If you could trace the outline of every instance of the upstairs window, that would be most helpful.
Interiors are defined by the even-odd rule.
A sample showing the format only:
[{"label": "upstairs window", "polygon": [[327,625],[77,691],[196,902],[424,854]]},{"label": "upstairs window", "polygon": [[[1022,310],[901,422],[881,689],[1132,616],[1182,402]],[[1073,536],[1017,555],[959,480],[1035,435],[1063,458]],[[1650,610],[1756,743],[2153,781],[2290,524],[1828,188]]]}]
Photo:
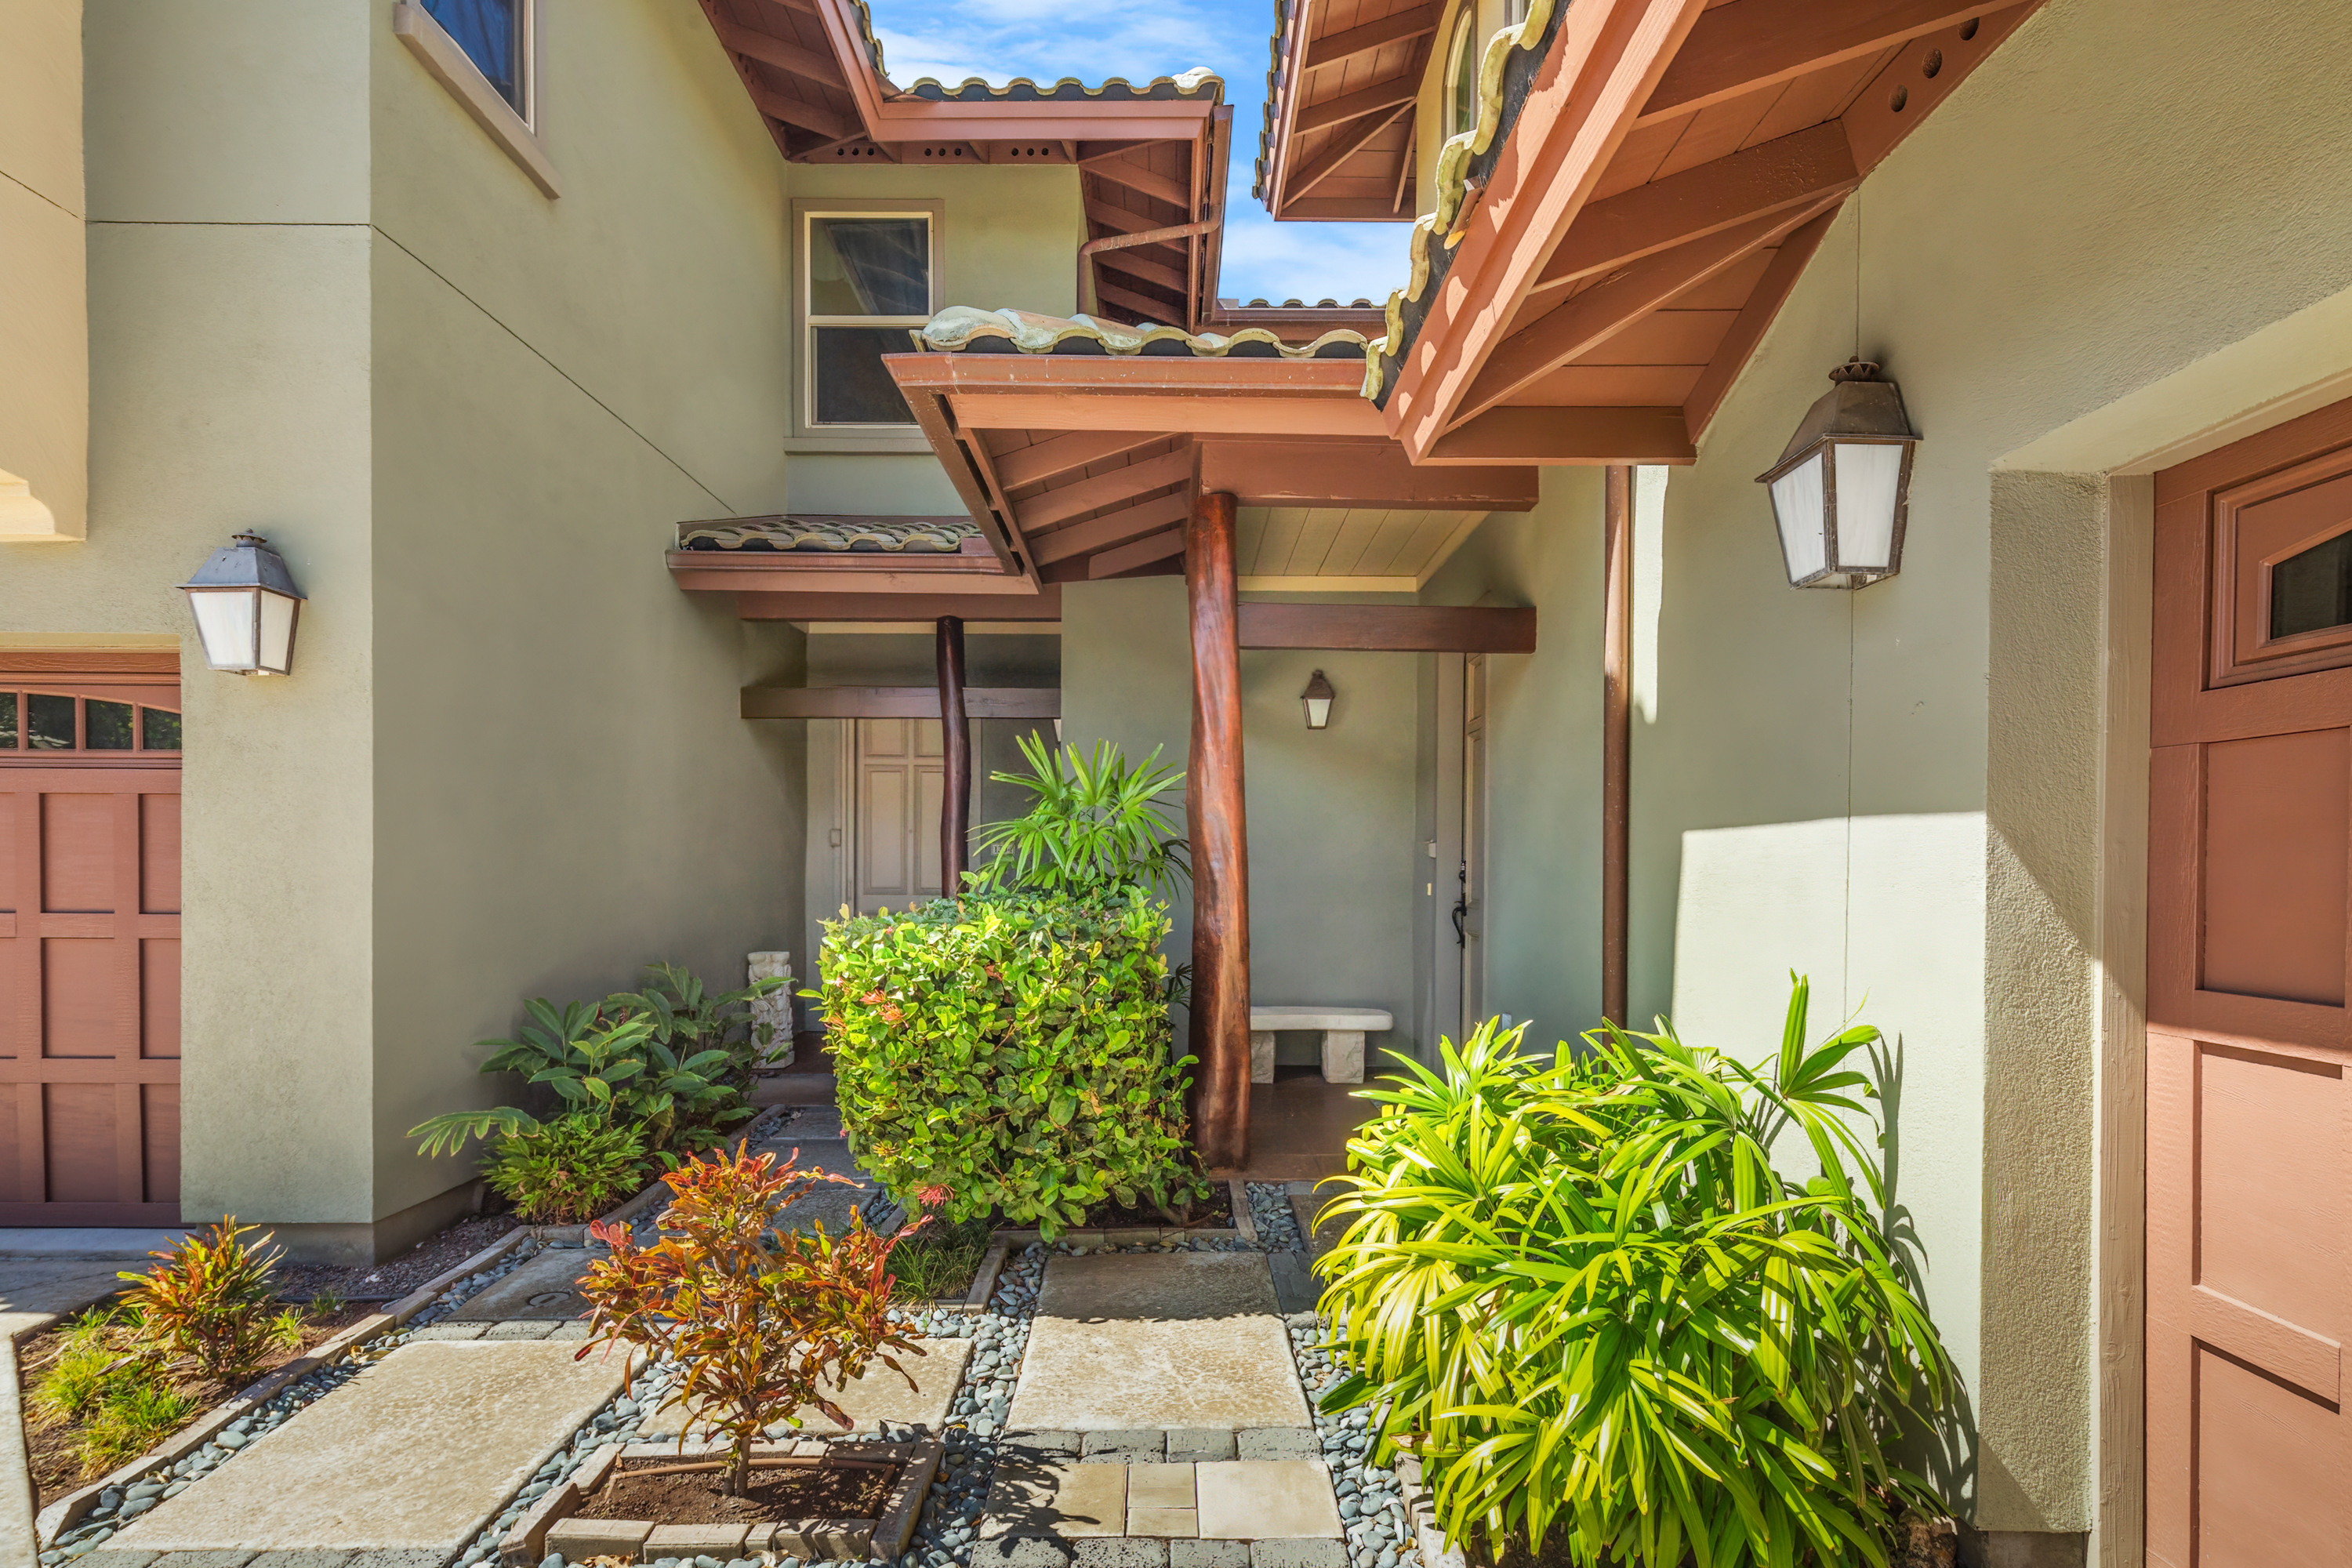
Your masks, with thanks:
[{"label": "upstairs window", "polygon": [[882,361],[884,355],[912,352],[908,330],[924,325],[937,308],[936,216],[928,211],[804,213],[803,258],[805,381],[803,391],[805,425],[816,429],[906,429],[913,425],[912,414]]},{"label": "upstairs window", "polygon": [[533,0],[421,0],[425,10],[441,26],[493,89],[528,125],[532,120],[529,100],[528,63],[530,58],[530,35]]},{"label": "upstairs window", "polygon": [[1445,136],[1449,139],[1474,129],[1476,121],[1476,90],[1479,64],[1475,40],[1475,0],[1465,0],[1454,26],[1448,59]]}]

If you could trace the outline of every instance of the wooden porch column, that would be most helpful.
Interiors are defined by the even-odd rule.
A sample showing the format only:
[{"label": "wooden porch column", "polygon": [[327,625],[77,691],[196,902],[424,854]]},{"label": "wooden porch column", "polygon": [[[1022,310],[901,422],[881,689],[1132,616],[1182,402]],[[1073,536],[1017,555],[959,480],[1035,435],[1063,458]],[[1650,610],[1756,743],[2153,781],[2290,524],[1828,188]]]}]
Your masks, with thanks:
[{"label": "wooden porch column", "polygon": [[1612,464],[1605,472],[1604,549],[1602,808],[1601,1012],[1622,1027],[1626,1026],[1628,968],[1630,743],[1631,734],[1631,552],[1633,468]]},{"label": "wooden porch column", "polygon": [[1249,1079],[1249,943],[1234,493],[1206,492],[1194,496],[1183,536],[1193,695],[1186,792],[1194,909],[1189,1047],[1195,1058],[1189,1106],[1195,1145],[1206,1167],[1239,1167],[1248,1160]]},{"label": "wooden porch column", "polygon": [[971,735],[965,699],[965,649],[962,620],[955,616],[940,616],[935,625],[935,648],[943,736],[943,781],[940,842],[942,895],[952,898],[961,891],[962,872],[967,868],[971,786]]}]

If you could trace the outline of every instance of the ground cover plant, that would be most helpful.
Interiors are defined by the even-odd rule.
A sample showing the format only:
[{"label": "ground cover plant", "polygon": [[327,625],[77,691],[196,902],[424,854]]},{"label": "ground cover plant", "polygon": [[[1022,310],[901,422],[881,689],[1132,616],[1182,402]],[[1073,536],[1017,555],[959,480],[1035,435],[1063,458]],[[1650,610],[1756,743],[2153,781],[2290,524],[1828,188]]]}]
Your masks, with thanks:
[{"label": "ground cover plant", "polygon": [[35,1483],[43,1500],[146,1452],[263,1370],[322,1340],[355,1314],[331,1296],[300,1308],[278,1299],[274,1272],[279,1256],[265,1234],[230,1219],[152,1255],[156,1264],[145,1272],[121,1274],[131,1287],[114,1302],[89,1310],[23,1345],[20,1361],[27,1441]]},{"label": "ground cover plant", "polygon": [[489,1187],[513,1205],[517,1218],[526,1224],[574,1224],[597,1218],[638,1192],[655,1169],[637,1125],[610,1122],[589,1113],[572,1113],[543,1124],[510,1129],[493,1144],[482,1168]]},{"label": "ground cover plant", "polygon": [[1166,906],[1131,886],[1122,899],[1092,906],[1021,894],[936,900],[906,911],[826,922],[822,998],[844,1126],[862,1165],[909,1210],[924,1190],[944,1191],[943,1216],[953,1222],[995,1217],[1053,1236],[1080,1224],[1097,1205],[1152,1206],[1169,1215],[1206,1187],[1191,1160],[1182,1098],[1190,1056],[1176,1056],[1167,1003]]},{"label": "ground cover plant", "polygon": [[819,1184],[854,1182],[739,1148],[734,1154],[693,1159],[663,1178],[674,1192],[658,1241],[639,1247],[628,1226],[597,1224],[592,1232],[611,1252],[590,1266],[578,1289],[591,1305],[589,1340],[578,1355],[621,1342],[670,1354],[681,1370],[676,1395],[686,1414],[679,1442],[696,1425],[708,1426],[728,1440],[724,1490],[740,1498],[750,1482],[751,1445],[779,1421],[799,1426],[798,1410],[813,1406],[846,1429],[854,1423],[831,1397],[877,1361],[915,1384],[892,1352],[921,1353],[912,1327],[890,1321],[892,1250],[924,1226],[920,1218],[887,1238],[868,1231],[858,1216],[840,1237],[778,1230],[784,1211]]},{"label": "ground cover plant", "polygon": [[933,1300],[964,1297],[971,1289],[992,1239],[992,1228],[986,1216],[935,1225],[906,1240],[893,1255],[892,1265],[901,1296],[908,1300]]},{"label": "ground cover plant", "polygon": [[[1384,1105],[1351,1145],[1348,1192],[1326,1212],[1348,1218],[1346,1236],[1318,1264],[1339,1357],[1355,1370],[1324,1401],[1328,1408],[1384,1407],[1378,1457],[1405,1439],[1421,1454],[1444,1530],[1495,1562],[1523,1550],[1591,1568],[1872,1563],[1885,1568],[1889,1535],[1903,1511],[1946,1512],[1927,1484],[1887,1456],[1900,1430],[1948,1413],[1955,1377],[1933,1324],[1889,1256],[1882,1167],[1863,1131],[1876,1132],[1872,1085],[1854,1059],[1880,1037],[1861,1026],[1806,1046],[1807,986],[1796,980],[1777,1055],[1759,1069],[1679,1040],[1668,1026],[1640,1036],[1606,1026],[1549,1058],[1521,1056],[1518,1032],[1484,1026],[1434,1073],[1417,1065],[1364,1096]],[[1819,1174],[1784,1175],[1771,1157],[1784,1132],[1801,1137]]]}]

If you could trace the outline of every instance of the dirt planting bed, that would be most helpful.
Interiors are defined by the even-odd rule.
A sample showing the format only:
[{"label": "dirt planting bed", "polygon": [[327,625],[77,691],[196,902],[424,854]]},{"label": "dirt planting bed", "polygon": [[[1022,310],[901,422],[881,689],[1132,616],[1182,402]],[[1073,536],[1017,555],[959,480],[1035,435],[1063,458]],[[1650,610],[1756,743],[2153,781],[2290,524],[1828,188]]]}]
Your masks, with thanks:
[{"label": "dirt planting bed", "polygon": [[729,1496],[721,1490],[727,1473],[719,1468],[677,1473],[678,1461],[625,1460],[582,1506],[576,1517],[646,1521],[657,1524],[729,1523],[817,1517],[876,1518],[898,1472],[896,1465],[856,1468],[811,1463],[753,1469],[744,1496]]}]

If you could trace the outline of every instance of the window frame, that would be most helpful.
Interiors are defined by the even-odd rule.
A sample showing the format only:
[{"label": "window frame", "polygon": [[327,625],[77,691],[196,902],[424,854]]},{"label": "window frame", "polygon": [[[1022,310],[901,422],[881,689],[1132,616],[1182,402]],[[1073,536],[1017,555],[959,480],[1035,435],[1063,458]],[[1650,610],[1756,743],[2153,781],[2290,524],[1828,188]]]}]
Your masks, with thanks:
[{"label": "window frame", "polygon": [[[901,198],[853,199],[807,197],[792,201],[792,440],[787,449],[929,453],[929,445],[914,420],[884,424],[821,423],[817,421],[815,331],[827,326],[920,327],[945,304],[944,200]],[[928,311],[923,317],[820,315],[811,310],[813,223],[821,218],[904,218],[916,216],[927,220],[929,277]]]},{"label": "window frame", "polygon": [[544,50],[540,0],[516,0],[519,18],[516,70],[520,109],[500,94],[458,42],[418,0],[397,0],[393,17],[394,30],[418,60],[551,200],[561,195],[560,182],[541,135],[541,82]]},{"label": "window frame", "polygon": [[[1476,29],[1476,0],[1465,0],[1457,15],[1446,58],[1446,69],[1443,79],[1444,141],[1475,129],[1476,102],[1475,79],[1469,103],[1465,106],[1457,103],[1456,91],[1465,62],[1475,61]],[[1459,123],[1456,116],[1466,111],[1469,123]]]}]

